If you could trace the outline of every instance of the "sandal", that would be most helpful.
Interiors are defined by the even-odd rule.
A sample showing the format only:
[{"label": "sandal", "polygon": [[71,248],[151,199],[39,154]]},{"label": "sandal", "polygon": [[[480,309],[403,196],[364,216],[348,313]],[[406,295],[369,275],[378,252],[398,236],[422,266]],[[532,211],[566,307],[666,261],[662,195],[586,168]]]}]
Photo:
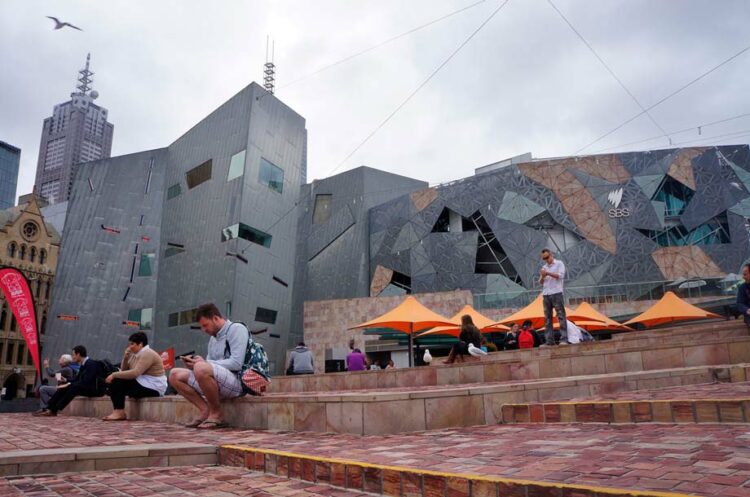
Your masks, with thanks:
[{"label": "sandal", "polygon": [[109,416],[106,416],[100,419],[103,421],[111,422],[120,421],[127,421],[127,417],[118,418],[114,418]]},{"label": "sandal", "polygon": [[207,419],[202,422],[199,426],[197,426],[198,429],[209,430],[224,428],[230,426],[225,422],[221,420],[211,420]]},{"label": "sandal", "polygon": [[190,422],[183,425],[184,427],[191,428],[197,428],[203,423],[207,420],[203,419],[194,419],[194,420]]}]

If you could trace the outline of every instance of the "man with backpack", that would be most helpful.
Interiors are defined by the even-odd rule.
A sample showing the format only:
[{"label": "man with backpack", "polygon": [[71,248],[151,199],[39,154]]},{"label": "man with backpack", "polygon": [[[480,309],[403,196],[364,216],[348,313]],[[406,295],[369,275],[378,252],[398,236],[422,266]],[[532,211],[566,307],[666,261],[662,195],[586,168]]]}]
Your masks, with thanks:
[{"label": "man with backpack", "polygon": [[185,426],[203,429],[215,429],[227,426],[223,419],[220,407],[220,400],[238,397],[246,393],[239,375],[243,369],[249,342],[249,332],[245,325],[225,319],[214,304],[210,303],[199,306],[195,317],[203,332],[210,336],[206,358],[196,355],[180,357],[187,368],[175,368],[170,372],[169,383],[175,390],[199,410],[199,416]]},{"label": "man with backpack", "polygon": [[56,391],[47,404],[47,409],[33,414],[40,416],[57,416],[58,412],[62,410],[77,396],[100,397],[104,395],[106,390],[104,380],[109,373],[103,362],[88,358],[86,348],[82,345],[78,345],[73,348],[71,355],[74,362],[80,365],[79,373],[69,382],[58,386]]}]

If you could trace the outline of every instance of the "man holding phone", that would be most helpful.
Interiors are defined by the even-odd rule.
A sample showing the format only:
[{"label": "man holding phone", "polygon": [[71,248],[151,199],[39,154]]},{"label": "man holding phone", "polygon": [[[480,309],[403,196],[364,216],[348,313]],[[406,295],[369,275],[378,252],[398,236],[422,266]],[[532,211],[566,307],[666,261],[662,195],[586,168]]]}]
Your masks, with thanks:
[{"label": "man holding phone", "polygon": [[214,304],[204,304],[199,307],[196,314],[196,319],[202,331],[210,336],[206,358],[196,355],[185,355],[180,357],[187,368],[176,368],[171,371],[168,383],[181,395],[199,410],[200,416],[185,426],[203,429],[213,429],[225,427],[220,407],[220,400],[238,397],[243,394],[243,387],[237,373],[242,369],[250,334],[242,323],[234,323],[224,318]]}]

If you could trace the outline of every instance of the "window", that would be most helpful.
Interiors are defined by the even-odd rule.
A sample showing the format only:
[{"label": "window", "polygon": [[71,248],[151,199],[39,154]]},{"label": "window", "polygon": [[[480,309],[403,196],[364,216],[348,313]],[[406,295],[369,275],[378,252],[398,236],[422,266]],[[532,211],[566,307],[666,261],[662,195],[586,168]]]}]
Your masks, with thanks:
[{"label": "window", "polygon": [[654,195],[653,200],[664,202],[665,206],[665,215],[668,217],[680,216],[693,196],[695,192],[686,186],[669,176],[665,176],[664,179]]},{"label": "window", "polygon": [[46,283],[45,292],[45,300],[49,301],[50,295],[51,281],[47,281]]},{"label": "window", "polygon": [[169,243],[167,243],[167,247],[165,251],[164,256],[166,258],[185,252],[184,245]]},{"label": "window", "polygon": [[230,318],[232,313],[232,303],[231,301],[227,301],[226,303],[225,310],[225,317]]},{"label": "window", "polygon": [[41,293],[42,281],[37,279],[36,282],[35,298],[39,299]]},{"label": "window", "polygon": [[178,196],[181,194],[181,187],[179,183],[173,185],[168,188],[167,193],[167,200],[169,200]]},{"label": "window", "polygon": [[155,254],[141,254],[138,276],[152,276],[155,260]]},{"label": "window", "polygon": [[20,342],[17,346],[16,363],[14,363],[18,366],[22,366],[23,365],[23,361],[26,350],[25,344],[21,343]]},{"label": "window", "polygon": [[26,255],[26,246],[22,244],[19,250],[19,259],[24,260]]},{"label": "window", "polygon": [[14,352],[14,343],[13,343],[8,342],[8,347],[6,351],[6,361],[5,359],[6,364],[11,364],[13,360]]},{"label": "window", "polygon": [[241,151],[231,157],[227,181],[230,181],[244,175],[245,164],[246,150]]},{"label": "window", "polygon": [[127,320],[130,321],[139,323],[139,329],[144,330],[151,329],[152,321],[152,308],[144,308],[142,309],[132,309],[129,311]]},{"label": "window", "polygon": [[172,327],[180,325],[179,324],[179,313],[170,313],[168,317],[168,327]]},{"label": "window", "polygon": [[277,315],[277,311],[260,307],[256,309],[255,321],[264,323],[275,324]]},{"label": "window", "polygon": [[266,233],[251,227],[242,223],[238,223],[222,230],[222,242],[237,238],[241,238],[265,247],[268,248],[271,246],[272,236]]},{"label": "window", "polygon": [[39,264],[42,265],[46,262],[47,254],[46,250],[45,249],[41,249],[39,253]]},{"label": "window", "polygon": [[14,258],[16,254],[17,246],[14,242],[12,242],[8,244],[7,253],[8,253],[8,257],[13,258]]},{"label": "window", "polygon": [[33,263],[35,260],[37,255],[37,251],[35,247],[32,246],[29,253],[29,261]]},{"label": "window", "polygon": [[168,326],[173,327],[181,325],[187,325],[192,324],[197,322],[196,315],[198,310],[199,309],[195,308],[190,309],[178,312],[170,313],[168,317]]},{"label": "window", "polygon": [[261,158],[260,168],[258,181],[262,184],[279,193],[282,193],[283,187],[284,174],[283,170],[265,159]]},{"label": "window", "polygon": [[2,305],[2,310],[0,313],[0,331],[5,331],[5,326],[7,318],[7,312],[6,307],[4,301]]},{"label": "window", "polygon": [[731,243],[730,234],[726,213],[724,213],[689,231],[681,224],[676,224],[661,230],[652,230],[638,229],[638,231],[652,240],[662,247],[704,245],[727,244]]},{"label": "window", "polygon": [[205,182],[211,179],[212,169],[212,162],[209,158],[209,160],[190,170],[186,174],[186,178],[188,189],[192,189]]},{"label": "window", "polygon": [[318,224],[327,221],[331,216],[331,210],[332,194],[316,194],[313,215],[313,224]]}]

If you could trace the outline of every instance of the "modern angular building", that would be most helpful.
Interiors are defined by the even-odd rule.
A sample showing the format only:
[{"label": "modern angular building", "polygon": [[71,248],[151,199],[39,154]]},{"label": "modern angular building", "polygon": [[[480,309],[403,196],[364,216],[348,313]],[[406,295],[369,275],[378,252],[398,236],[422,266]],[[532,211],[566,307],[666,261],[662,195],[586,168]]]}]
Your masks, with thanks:
[{"label": "modern angular building", "polygon": [[0,141],[0,209],[6,209],[15,205],[15,199],[20,161],[21,150],[7,143]]},{"label": "modern angular building", "polygon": [[166,148],[81,164],[72,186],[48,331],[47,350],[56,354],[82,342],[95,356],[119,359],[129,334],[141,328],[149,333],[155,350],[175,347],[177,354],[193,350],[204,354],[208,337],[195,328],[195,308],[205,302],[215,302],[232,320],[245,322],[268,352],[273,367],[282,369],[290,328],[297,216],[293,214],[306,173],[306,120],[256,84],[249,85]]},{"label": "modern angular building", "polygon": [[[605,303],[653,297],[657,288],[693,289],[709,294],[730,295],[743,262],[750,258],[750,153],[747,145],[650,151],[544,160],[526,159],[479,170],[476,175],[433,188],[402,178],[394,179],[374,170],[354,170],[304,187],[300,202],[306,209],[300,212],[295,297],[295,320],[303,301],[471,289],[479,306],[502,308],[522,304],[537,292],[541,250],[548,247],[567,264],[567,298]],[[367,222],[356,209],[367,209]],[[369,236],[357,238],[359,230],[366,230]]]},{"label": "modern angular building", "polygon": [[35,194],[42,197],[50,204],[67,201],[79,163],[110,157],[114,124],[107,122],[108,110],[94,103],[99,93],[91,88],[93,72],[90,71],[90,53],[85,68],[79,72],[77,91],[72,93],[70,100],[55,106],[51,117],[45,119],[41,138],[34,190]]}]

